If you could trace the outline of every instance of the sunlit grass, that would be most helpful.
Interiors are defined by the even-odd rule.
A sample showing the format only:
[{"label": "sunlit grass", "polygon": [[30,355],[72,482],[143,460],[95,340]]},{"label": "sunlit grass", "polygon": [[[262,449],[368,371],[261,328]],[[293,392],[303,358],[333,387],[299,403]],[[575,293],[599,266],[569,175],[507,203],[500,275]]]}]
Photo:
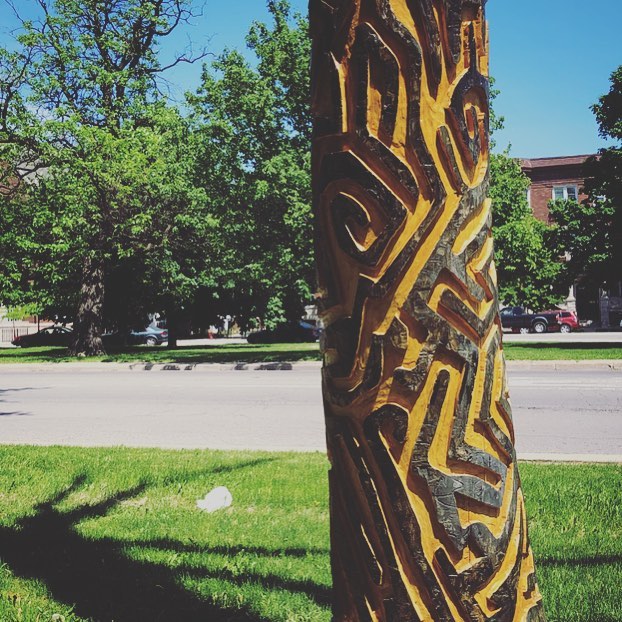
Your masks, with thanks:
[{"label": "sunlit grass", "polygon": [[[287,361],[291,362],[320,360],[319,344],[315,343],[296,343],[292,344],[238,344],[194,347],[184,346],[174,350],[169,350],[164,347],[151,348],[142,346],[112,351],[103,356],[80,358],[69,356],[66,349],[45,347],[33,348],[12,348],[0,349],[0,363],[91,362],[115,362],[180,363],[184,364],[245,362],[254,363]],[[507,360],[622,360],[622,347],[615,343],[577,343],[561,344],[539,343],[505,343],[504,348]]]},{"label": "sunlit grass", "polygon": [[[213,452],[174,452],[154,450],[108,450],[9,448],[0,448],[0,489],[7,492],[0,497],[0,559],[6,564],[0,571],[0,620],[9,620],[16,611],[9,595],[19,595],[19,602],[36,608],[45,605],[46,614],[75,612],[76,620],[172,620],[328,621],[330,580],[327,525],[326,459],[322,455]],[[196,509],[195,502],[218,484],[230,488],[235,499],[232,508],[209,515]]]},{"label": "sunlit grass", "polygon": [[319,347],[318,343],[294,343],[292,344],[238,344],[211,346],[183,346],[171,351],[164,347],[153,347],[139,346],[110,351],[103,356],[78,358],[69,355],[66,348],[56,347],[18,348],[0,349],[0,363],[91,362],[129,362],[174,363],[192,364],[199,363],[220,363],[243,362],[254,363],[287,361],[320,360]]},{"label": "sunlit grass", "polygon": [[507,360],[573,360],[577,361],[588,360],[622,360],[622,346],[618,343],[575,343],[564,344],[538,343],[505,343],[503,347]]},{"label": "sunlit grass", "polygon": [[[65,622],[150,620],[284,622],[329,622],[330,581],[326,459],[322,454],[107,449],[0,447],[0,620],[30,622],[52,620],[53,613],[64,616]],[[622,620],[622,507],[619,501],[622,479],[621,465],[565,465],[528,463],[521,466],[541,587],[550,622],[610,622]],[[209,515],[195,509],[196,500],[218,484],[227,486],[235,498],[232,507]]]}]

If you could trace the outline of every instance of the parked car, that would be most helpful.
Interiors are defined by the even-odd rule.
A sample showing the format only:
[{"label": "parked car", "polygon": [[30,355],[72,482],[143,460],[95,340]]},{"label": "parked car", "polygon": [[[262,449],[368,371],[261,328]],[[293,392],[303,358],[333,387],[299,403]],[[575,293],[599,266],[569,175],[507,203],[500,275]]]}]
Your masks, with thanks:
[{"label": "parked car", "polygon": [[514,332],[526,333],[533,332],[541,334],[553,329],[559,330],[559,326],[558,317],[561,311],[546,311],[534,314],[528,313],[521,307],[507,307],[501,310],[500,315],[503,328],[510,329]]},{"label": "parked car", "polygon": [[247,338],[248,343],[252,344],[265,343],[289,343],[314,342],[318,340],[322,329],[310,323],[301,320],[297,322],[290,322],[279,325],[275,328],[262,330],[250,333]]},{"label": "parked car", "polygon": [[34,334],[17,336],[12,342],[13,345],[21,347],[52,346],[61,346],[68,347],[70,343],[73,331],[65,326],[52,326],[40,330]]},{"label": "parked car", "polygon": [[556,315],[556,322],[549,325],[550,330],[558,330],[562,333],[569,333],[580,328],[578,317],[574,311],[553,311],[542,312],[548,315],[549,314]]},{"label": "parked car", "polygon": [[142,330],[132,330],[128,333],[122,333],[118,331],[104,334],[102,338],[105,345],[116,345],[120,346],[125,345],[142,345],[153,346],[160,345],[168,341],[168,330],[150,326]]}]

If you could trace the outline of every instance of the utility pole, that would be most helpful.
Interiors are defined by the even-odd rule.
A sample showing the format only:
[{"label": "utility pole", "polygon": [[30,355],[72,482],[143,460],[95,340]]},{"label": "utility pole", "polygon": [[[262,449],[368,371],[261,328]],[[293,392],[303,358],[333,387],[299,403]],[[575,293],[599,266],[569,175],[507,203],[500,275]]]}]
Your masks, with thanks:
[{"label": "utility pole", "polygon": [[336,622],[466,621],[545,621],[528,538],[524,500],[517,468],[499,317],[488,192],[489,134],[488,36],[484,0],[310,0],[311,30],[314,43],[312,104],[314,117],[313,176],[320,305],[325,324],[323,386],[330,463],[331,539]]}]

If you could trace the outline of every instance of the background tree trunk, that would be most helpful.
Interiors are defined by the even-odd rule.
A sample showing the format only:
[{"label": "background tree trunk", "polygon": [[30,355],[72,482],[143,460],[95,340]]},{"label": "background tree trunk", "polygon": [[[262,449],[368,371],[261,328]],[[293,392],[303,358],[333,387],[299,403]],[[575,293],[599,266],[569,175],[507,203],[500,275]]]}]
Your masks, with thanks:
[{"label": "background tree trunk", "polygon": [[167,306],[166,312],[168,336],[167,347],[169,349],[177,349],[178,329],[178,322],[179,318],[175,304],[173,303]]},{"label": "background tree trunk", "polygon": [[517,467],[501,340],[488,192],[489,141],[487,28],[483,0],[310,0],[313,39],[314,202],[321,310],[326,325],[323,380],[330,472],[334,621],[534,621],[545,620],[527,533],[525,509]]},{"label": "background tree trunk", "polygon": [[83,264],[83,274],[79,297],[79,302],[74,324],[73,340],[69,349],[71,354],[75,356],[83,355],[92,356],[103,354],[104,350],[101,338],[104,296],[104,263],[102,258],[98,255],[86,257]]}]

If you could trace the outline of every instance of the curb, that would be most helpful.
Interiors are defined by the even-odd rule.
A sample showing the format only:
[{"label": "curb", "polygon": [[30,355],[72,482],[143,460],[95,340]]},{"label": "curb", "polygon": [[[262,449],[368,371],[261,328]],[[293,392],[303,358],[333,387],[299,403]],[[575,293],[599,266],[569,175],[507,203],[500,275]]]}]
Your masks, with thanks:
[{"label": "curb", "polygon": [[161,364],[137,363],[129,364],[128,369],[135,371],[193,371],[198,372],[255,371],[291,371],[295,369],[320,370],[322,366],[321,361],[277,362],[242,362],[222,363],[203,363],[191,364],[175,363]]},{"label": "curb", "polygon": [[247,362],[241,361],[226,363],[150,363],[144,362],[122,363],[115,362],[103,363],[98,362],[26,363],[14,363],[0,364],[0,372],[45,373],[65,373],[69,371],[77,373],[92,373],[106,371],[114,372],[141,371],[186,371],[209,372],[244,371],[289,371],[296,369],[320,370],[322,365],[321,361],[277,362]]},{"label": "curb", "polygon": [[518,452],[517,455],[519,462],[536,462],[573,463],[595,463],[622,464],[622,455],[600,454],[567,454],[545,453],[524,453]]},{"label": "curb", "polygon": [[92,373],[104,371],[110,371],[117,372],[126,371],[131,368],[128,363],[124,363],[76,362],[61,362],[59,363],[51,362],[45,363],[14,363],[0,364],[0,375],[4,372],[25,372],[48,373],[67,373],[68,370],[79,372]]},{"label": "curb", "polygon": [[[44,373],[65,372],[70,369],[79,373],[109,371],[115,372],[130,371],[185,371],[208,372],[241,371],[290,371],[294,369],[311,370],[322,369],[322,361],[272,362],[251,362],[240,361],[227,363],[152,363],[144,362],[122,363],[113,362],[105,363],[90,362],[86,363],[73,362],[53,363],[14,363],[0,364],[0,372],[31,372]],[[536,370],[557,371],[606,371],[617,372],[622,371],[622,360],[549,360],[539,361],[511,360],[506,362],[508,371]]]},{"label": "curb", "polygon": [[[163,364],[135,363],[127,365],[131,370],[154,371],[241,371],[290,371],[294,369],[322,369],[322,361],[276,362],[250,363],[241,361],[233,363],[203,363],[193,364],[173,363]],[[509,371],[514,371],[534,369],[541,370],[560,370],[622,371],[622,360],[598,360],[576,361],[569,360],[535,361],[512,360],[506,362]]]},{"label": "curb", "polygon": [[510,360],[506,362],[508,370],[524,370],[528,369],[549,370],[562,370],[566,371],[571,370],[585,370],[622,371],[622,360],[613,359],[611,360],[583,360],[579,361],[571,360],[541,360],[537,361],[523,360]]}]

